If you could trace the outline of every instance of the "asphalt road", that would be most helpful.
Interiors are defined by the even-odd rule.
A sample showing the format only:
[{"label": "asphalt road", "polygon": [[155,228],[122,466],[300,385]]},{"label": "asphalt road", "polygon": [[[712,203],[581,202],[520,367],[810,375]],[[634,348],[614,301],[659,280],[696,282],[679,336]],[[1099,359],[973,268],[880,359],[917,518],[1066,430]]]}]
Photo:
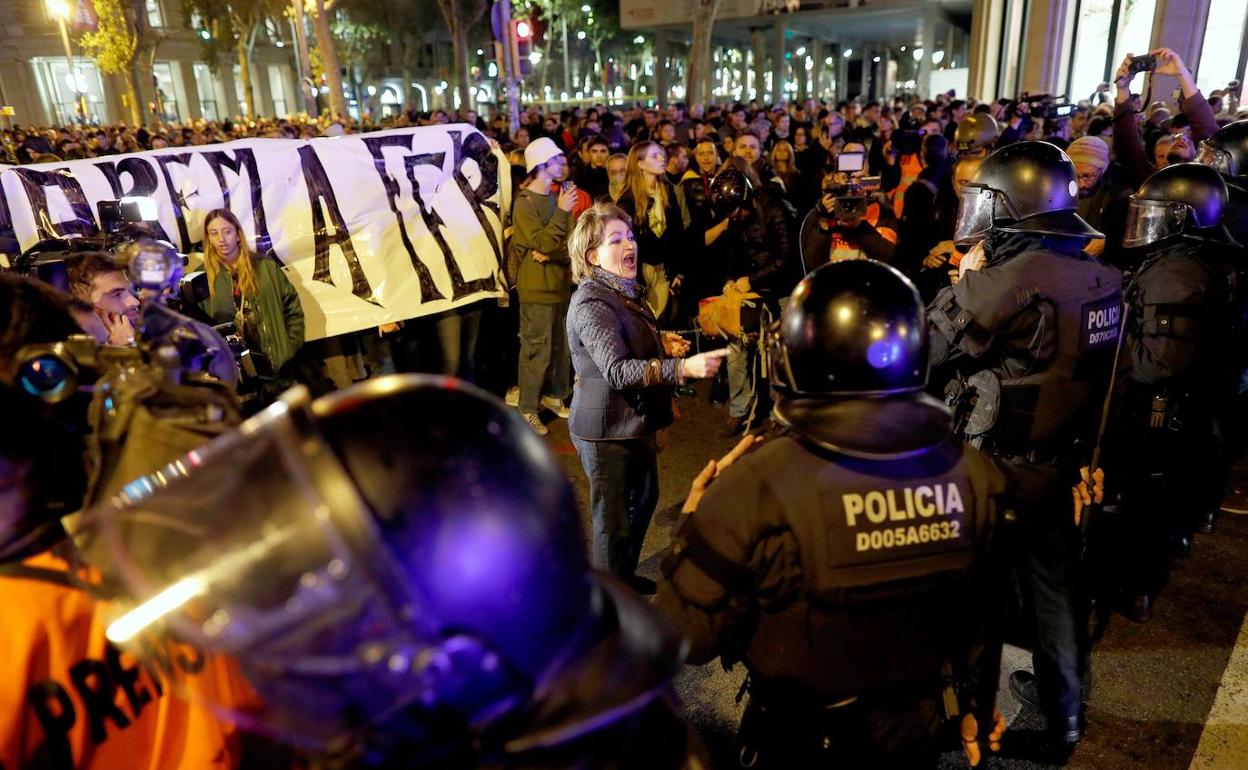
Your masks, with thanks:
[{"label": "asphalt road", "polygon": [[[1248,626],[1240,634],[1248,608],[1248,516],[1224,515],[1215,534],[1199,536],[1191,556],[1175,564],[1170,584],[1157,603],[1152,622],[1139,626],[1116,615],[1093,653],[1087,734],[1064,766],[1102,770],[1176,770],[1189,767],[1204,770],[1248,770]],[[736,443],[721,434],[725,411],[706,402],[704,385],[700,397],[680,400],[681,419],[661,437],[659,512],[681,502],[693,477],[711,459],[719,457]],[[716,770],[736,768],[731,743],[741,708],[734,700],[745,673],[741,668],[726,673],[717,662],[703,667],[687,667],[676,684],[688,715],[710,748]],[[1042,748],[1041,719],[1021,709],[1003,686],[998,702],[1010,725],[1000,754],[981,766],[1017,770],[1062,766]],[[560,455],[577,489],[583,512],[587,510],[588,484],[569,440],[564,420],[550,421],[549,445]],[[670,541],[670,522],[659,516],[649,529],[639,573],[657,578],[659,557]],[[1007,646],[1003,676],[1016,667],[1031,668],[1028,652]],[[941,767],[966,767],[959,751],[947,752]]]}]

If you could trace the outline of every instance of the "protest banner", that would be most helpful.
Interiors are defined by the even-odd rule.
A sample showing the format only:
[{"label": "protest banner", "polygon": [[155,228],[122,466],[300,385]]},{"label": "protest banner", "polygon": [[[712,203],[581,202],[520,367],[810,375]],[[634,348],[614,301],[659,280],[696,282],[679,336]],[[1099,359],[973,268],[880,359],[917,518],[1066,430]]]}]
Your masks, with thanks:
[{"label": "protest banner", "polygon": [[252,251],[278,260],[301,295],[310,340],[436,313],[506,294],[502,274],[504,217],[510,206],[510,166],[477,129],[467,125],[439,125],[308,140],[256,139],[35,165],[0,167],[0,243],[24,252],[44,240],[99,235],[98,203],[128,197],[148,197],[156,202],[158,235],[186,253],[199,248],[205,216],[213,209],[228,208],[238,216]]}]

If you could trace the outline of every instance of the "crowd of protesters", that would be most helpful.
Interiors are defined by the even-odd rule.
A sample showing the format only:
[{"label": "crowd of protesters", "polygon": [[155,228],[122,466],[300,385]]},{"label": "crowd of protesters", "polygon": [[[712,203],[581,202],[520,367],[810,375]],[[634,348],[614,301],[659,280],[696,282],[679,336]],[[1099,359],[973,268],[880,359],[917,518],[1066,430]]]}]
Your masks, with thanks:
[{"label": "crowd of protesters", "polygon": [[[576,219],[593,201],[616,201],[633,220],[647,304],[664,329],[695,329],[701,302],[724,294],[726,282],[749,279],[739,287],[773,310],[804,273],[829,260],[864,256],[888,262],[914,279],[928,299],[957,275],[958,254],[951,241],[959,190],[991,148],[1025,140],[1046,140],[1067,151],[1079,171],[1080,216],[1110,236],[1088,247],[1112,262],[1119,260],[1127,197],[1156,168],[1193,159],[1199,142],[1239,115],[1237,93],[1231,90],[1200,94],[1180,57],[1162,48],[1155,72],[1180,80],[1179,110],[1132,93],[1125,61],[1116,75],[1116,88],[1104,88],[1060,117],[1043,100],[1003,98],[987,103],[943,93],[932,98],[855,99],[833,103],[814,99],[775,105],[747,103],[643,106],[527,107],[513,132],[501,113],[489,120],[473,111],[406,111],[381,120],[299,116],[211,121],[149,127],[73,125],[0,131],[6,162],[40,163],[251,138],[309,138],[408,126],[468,122],[499,143],[513,166],[514,205],[511,251],[518,274],[509,275],[520,309],[502,338],[521,342],[501,371],[483,372],[491,388],[512,386],[508,401],[521,407],[534,428],[545,433],[539,410],[564,417],[570,390],[568,354],[560,332],[572,286],[565,242]],[[475,347],[499,330],[482,326],[481,308],[471,308],[314,346],[314,355],[334,361],[321,383],[340,387],[373,373],[428,368],[474,378]],[[756,356],[738,350],[714,394],[729,406],[728,432],[739,432],[764,414],[748,381]],[[711,207],[711,183],[727,162],[742,170],[757,191],[752,211],[725,216]],[[867,198],[865,209],[837,209],[837,201],[856,196]]]}]

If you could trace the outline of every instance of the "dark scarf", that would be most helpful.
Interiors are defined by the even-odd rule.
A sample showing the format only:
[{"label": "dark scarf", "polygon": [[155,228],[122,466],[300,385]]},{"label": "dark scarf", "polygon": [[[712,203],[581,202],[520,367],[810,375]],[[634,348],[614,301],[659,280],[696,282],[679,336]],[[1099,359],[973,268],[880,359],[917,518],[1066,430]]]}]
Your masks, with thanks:
[{"label": "dark scarf", "polygon": [[607,286],[628,299],[639,301],[645,296],[646,287],[640,279],[628,279],[605,270],[597,265],[591,265],[591,274],[594,279]]}]

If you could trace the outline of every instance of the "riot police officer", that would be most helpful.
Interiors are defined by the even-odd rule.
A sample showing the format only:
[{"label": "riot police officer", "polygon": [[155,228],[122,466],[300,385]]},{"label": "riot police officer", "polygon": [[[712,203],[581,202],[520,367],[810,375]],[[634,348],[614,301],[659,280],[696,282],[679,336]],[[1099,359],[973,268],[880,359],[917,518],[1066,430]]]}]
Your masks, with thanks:
[{"label": "riot police officer", "polygon": [[1216,419],[1234,392],[1239,368],[1233,343],[1234,272],[1240,247],[1222,225],[1228,202],[1227,186],[1216,171],[1197,163],[1171,165],[1152,174],[1131,198],[1123,246],[1143,255],[1126,291],[1126,333],[1112,451],[1106,455],[1113,462],[1109,476],[1121,490],[1121,574],[1125,591],[1123,613],[1136,622],[1148,622],[1155,598],[1165,584],[1172,548],[1186,549],[1201,514],[1205,513],[1207,492],[1221,493]]},{"label": "riot police officer", "polygon": [[967,115],[957,126],[954,136],[954,142],[957,158],[976,157],[982,157],[991,152],[993,146],[1000,135],[1000,129],[998,124],[991,114],[984,112],[977,112]]},{"label": "riot police officer", "polygon": [[1228,189],[1229,202],[1224,215],[1224,221],[1232,237],[1241,244],[1248,243],[1248,120],[1240,120],[1225,125],[1208,138],[1201,142],[1196,162],[1212,167],[1222,175]]},{"label": "riot police officer", "polygon": [[[927,378],[928,336],[922,303],[914,286],[896,270],[876,261],[854,260],[824,265],[803,278],[769,335],[768,354],[777,401],[772,415],[785,429],[728,467],[710,465],[696,484],[664,565],[656,603],[692,640],[691,663],[743,661],[749,672],[750,699],[737,736],[742,766],[764,768],[935,766],[941,726],[963,708],[968,735],[1001,733],[993,714],[1001,645],[995,620],[1001,605],[992,549],[1003,479],[987,457],[951,435],[950,413],[922,390]],[[712,470],[719,476],[697,499]]]},{"label": "riot police officer", "polygon": [[589,570],[574,493],[542,441],[504,403],[456,379],[390,375],[311,402],[304,388],[294,388],[243,427],[134,484],[90,515],[102,541],[112,547],[113,561],[104,565],[127,585],[135,607],[110,625],[109,636],[120,645],[159,619],[202,648],[230,651],[266,705],[261,713],[233,712],[303,746],[333,749],[339,762],[390,767],[689,767],[690,732],[668,703],[669,679],[680,664],[681,641],[646,603],[617,582]]},{"label": "riot police officer", "polygon": [[960,282],[939,292],[929,309],[933,364],[955,364],[961,371],[948,390],[963,435],[999,460],[1022,507],[1021,570],[1037,616],[1038,638],[1034,653],[1036,679],[1017,671],[1012,681],[1024,701],[1042,707],[1058,740],[1071,746],[1081,738],[1082,682],[1085,659],[1075,589],[1079,534],[1066,513],[1067,481],[1077,479],[1088,428],[1095,429],[1095,412],[1109,377],[1118,332],[1121,280],[1119,272],[1080,251],[1088,240],[1101,235],[1077,215],[1077,180],[1071,160],[1053,144],[1023,141],[999,149],[986,159],[971,182],[962,188],[955,242],[976,245],[962,260]]}]

